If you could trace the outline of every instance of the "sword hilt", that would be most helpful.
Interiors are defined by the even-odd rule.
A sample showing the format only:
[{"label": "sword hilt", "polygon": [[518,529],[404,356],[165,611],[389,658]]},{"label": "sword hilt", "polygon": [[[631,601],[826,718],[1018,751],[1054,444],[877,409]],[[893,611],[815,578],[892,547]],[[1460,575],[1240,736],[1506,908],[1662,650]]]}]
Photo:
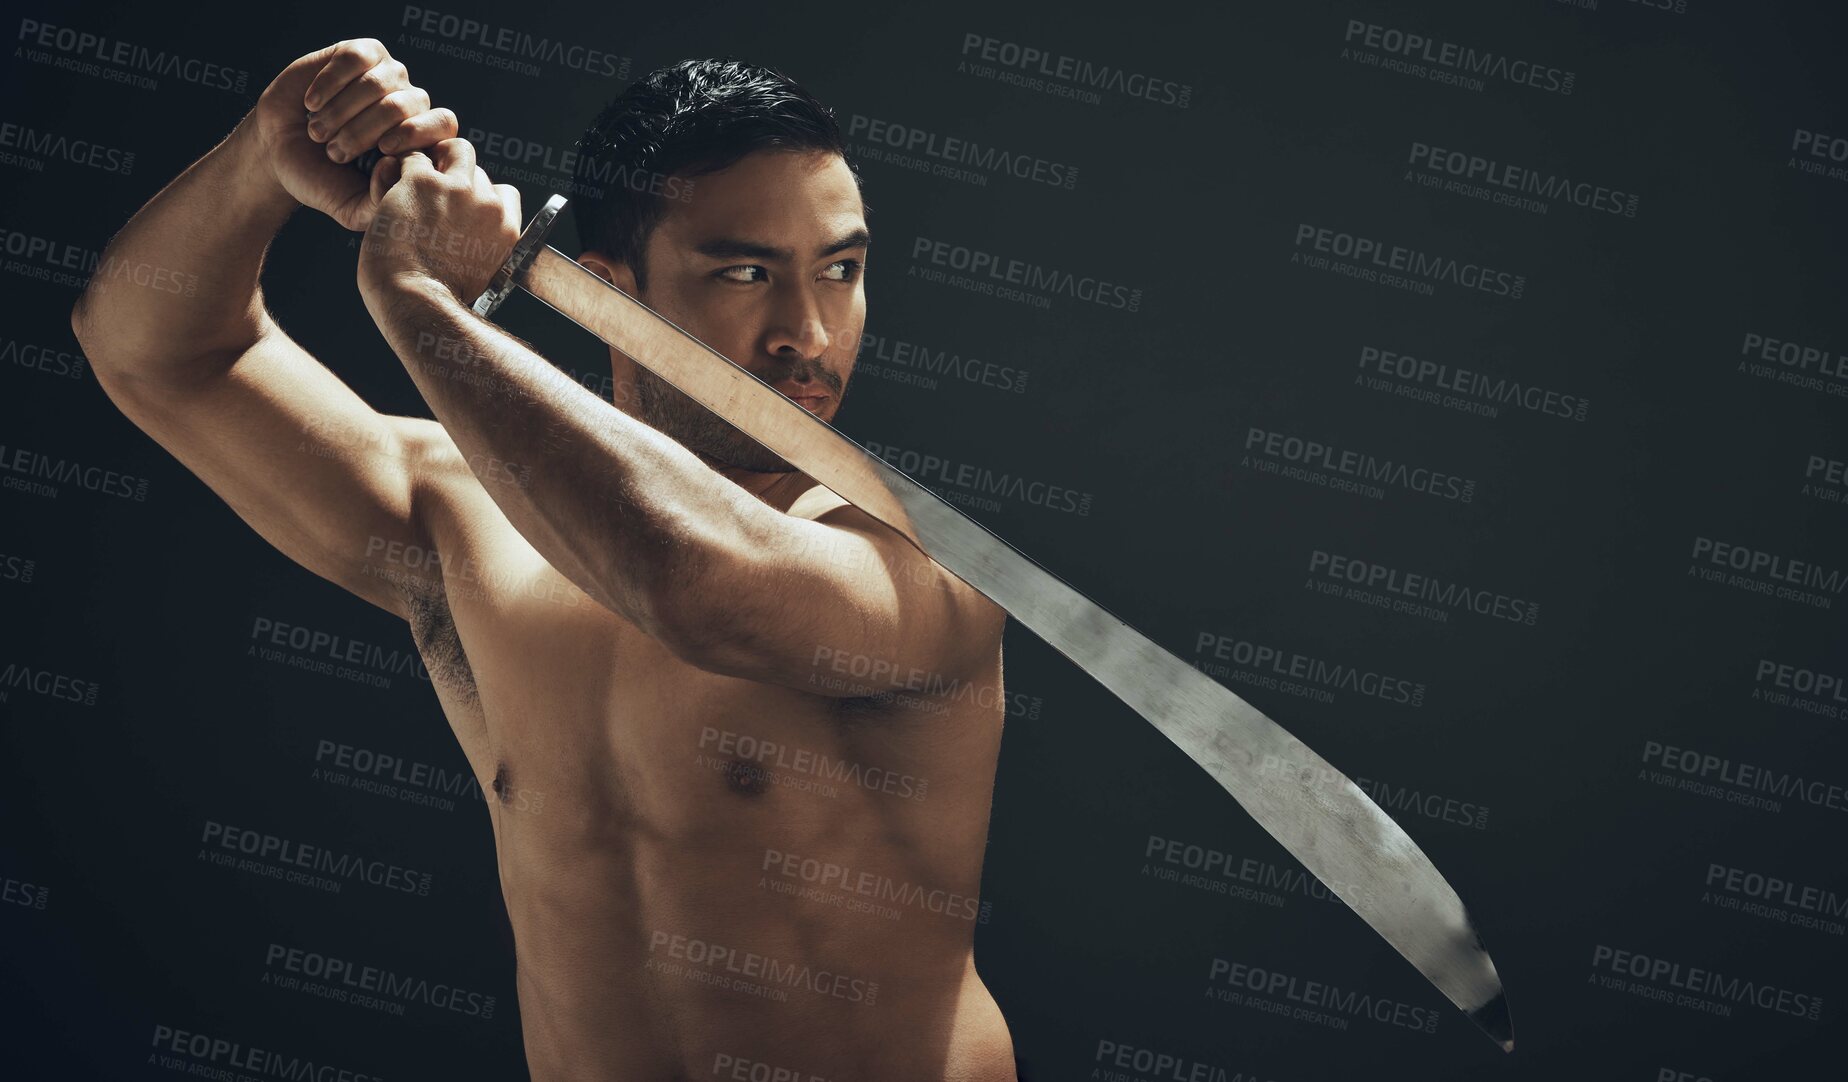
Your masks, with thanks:
[{"label": "sword hilt", "polygon": [[473,312],[485,318],[490,317],[519,284],[520,276],[530,262],[542,249],[562,210],[568,201],[562,194],[553,193],[529,222],[507,258],[496,272],[485,290],[472,306]]},{"label": "sword hilt", "polygon": [[[505,262],[497,271],[486,289],[472,306],[474,311],[484,318],[490,317],[518,285],[518,276],[543,246],[557,220],[558,215],[568,201],[563,195],[554,193],[530,221]],[[361,153],[347,164],[368,177],[385,155],[375,147]]]}]

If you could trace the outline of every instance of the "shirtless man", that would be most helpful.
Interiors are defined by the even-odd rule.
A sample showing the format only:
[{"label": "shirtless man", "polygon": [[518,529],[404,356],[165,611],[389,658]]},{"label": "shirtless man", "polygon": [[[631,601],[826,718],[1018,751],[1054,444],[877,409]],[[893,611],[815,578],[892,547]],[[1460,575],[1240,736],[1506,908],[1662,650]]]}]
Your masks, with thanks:
[{"label": "shirtless man", "polygon": [[[973,964],[973,927],[1002,721],[1000,640],[1006,614],[906,542],[612,351],[614,402],[603,401],[467,307],[522,226],[517,193],[489,182],[457,128],[374,39],[321,48],[287,66],[234,131],[141,209],[109,246],[108,257],[198,276],[194,297],[110,281],[90,288],[72,322],[109,398],[275,546],[313,572],[406,619],[458,741],[484,789],[513,930],[526,1055],[535,1080],[733,1079],[1008,1082],[1016,1077],[1008,1028]],[[825,419],[836,415],[861,340],[867,231],[859,189],[831,115],[781,75],[737,63],[697,62],[660,70],[629,89],[597,121],[585,152],[619,155],[628,172],[575,202],[592,248],[581,260]],[[438,419],[381,416],[286,335],[266,311],[258,276],[267,244],[299,204],[366,232],[357,275],[365,303]],[[345,163],[374,147],[384,154],[369,179]]]}]

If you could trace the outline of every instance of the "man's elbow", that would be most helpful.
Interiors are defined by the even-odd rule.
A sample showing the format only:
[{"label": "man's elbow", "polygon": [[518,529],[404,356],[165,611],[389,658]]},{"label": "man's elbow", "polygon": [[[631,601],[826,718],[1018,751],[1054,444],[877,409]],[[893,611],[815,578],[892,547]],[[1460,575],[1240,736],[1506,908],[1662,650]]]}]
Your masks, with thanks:
[{"label": "man's elbow", "polygon": [[721,675],[744,675],[754,670],[758,655],[731,615],[712,608],[679,605],[655,609],[648,629],[651,635],[679,660],[695,668]]},{"label": "man's elbow", "polygon": [[753,674],[762,666],[767,647],[766,636],[762,633],[766,617],[745,587],[744,573],[735,568],[729,570],[709,565],[697,571],[683,568],[681,573],[661,582],[645,596],[646,630],[676,658],[689,665],[715,674],[741,676]]},{"label": "man's elbow", "polygon": [[73,335],[90,368],[106,391],[114,393],[116,380],[126,373],[127,358],[134,352],[131,344],[124,341],[121,327],[111,327],[112,317],[105,296],[90,288],[82,292],[72,306],[70,320]]},{"label": "man's elbow", "polygon": [[92,320],[91,312],[92,300],[89,292],[86,288],[73,304],[70,313],[70,323],[73,336],[94,368],[95,360],[92,355],[96,352],[96,344],[91,330]]}]

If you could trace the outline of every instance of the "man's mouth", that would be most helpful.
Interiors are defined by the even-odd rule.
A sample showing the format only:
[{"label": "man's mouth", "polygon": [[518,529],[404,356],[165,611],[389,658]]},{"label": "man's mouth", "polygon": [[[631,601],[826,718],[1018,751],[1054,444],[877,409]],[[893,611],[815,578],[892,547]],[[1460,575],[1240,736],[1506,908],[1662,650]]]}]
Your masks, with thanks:
[{"label": "man's mouth", "polygon": [[800,405],[812,413],[817,413],[831,396],[827,392],[814,390],[810,388],[791,388],[780,386],[775,388],[786,397]]}]

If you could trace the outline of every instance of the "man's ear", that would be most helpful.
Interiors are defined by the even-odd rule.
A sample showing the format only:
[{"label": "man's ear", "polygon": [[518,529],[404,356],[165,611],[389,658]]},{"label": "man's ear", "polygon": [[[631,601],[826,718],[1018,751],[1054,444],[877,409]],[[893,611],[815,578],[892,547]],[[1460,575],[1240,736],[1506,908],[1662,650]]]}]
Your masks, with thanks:
[{"label": "man's ear", "polygon": [[636,295],[636,284],[632,270],[625,263],[614,260],[598,251],[590,250],[579,254],[578,262],[618,288],[632,296]]}]

